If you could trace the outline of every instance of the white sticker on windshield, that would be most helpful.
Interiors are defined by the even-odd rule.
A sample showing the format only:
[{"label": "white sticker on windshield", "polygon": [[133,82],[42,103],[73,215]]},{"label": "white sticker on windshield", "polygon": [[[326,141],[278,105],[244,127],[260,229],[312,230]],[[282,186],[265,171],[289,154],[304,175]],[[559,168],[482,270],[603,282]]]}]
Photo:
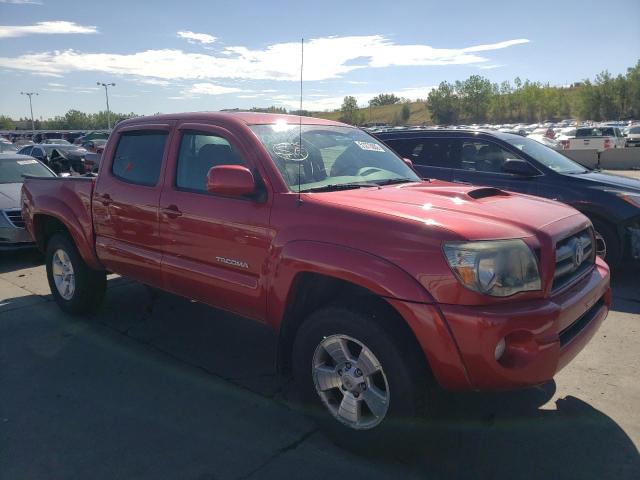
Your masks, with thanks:
[{"label": "white sticker on windshield", "polygon": [[362,149],[368,151],[383,152],[384,154],[385,150],[379,145],[371,142],[355,141],[356,144]]},{"label": "white sticker on windshield", "polygon": [[19,165],[23,165],[36,164],[38,163],[37,160],[18,160],[17,163]]}]

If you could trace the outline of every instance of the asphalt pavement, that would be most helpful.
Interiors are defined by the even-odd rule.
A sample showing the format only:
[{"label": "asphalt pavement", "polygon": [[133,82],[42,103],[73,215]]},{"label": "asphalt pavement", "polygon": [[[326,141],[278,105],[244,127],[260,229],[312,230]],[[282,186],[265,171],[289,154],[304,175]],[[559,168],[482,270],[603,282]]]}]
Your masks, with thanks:
[{"label": "asphalt pavement", "polygon": [[640,284],[637,269],[614,276],[614,305],[609,317],[587,348],[549,384],[517,393],[452,395],[450,413],[439,423],[421,425],[405,445],[395,445],[388,453],[356,454],[334,446],[295,407],[296,391],[290,381],[274,372],[275,336],[268,328],[188,300],[153,291],[131,280],[110,276],[104,306],[89,319],[65,316],[52,301],[39,254],[0,254],[0,478],[4,480],[47,479],[190,479],[331,478],[339,476],[355,479],[401,478],[548,479],[556,478],[637,480],[640,476]]}]

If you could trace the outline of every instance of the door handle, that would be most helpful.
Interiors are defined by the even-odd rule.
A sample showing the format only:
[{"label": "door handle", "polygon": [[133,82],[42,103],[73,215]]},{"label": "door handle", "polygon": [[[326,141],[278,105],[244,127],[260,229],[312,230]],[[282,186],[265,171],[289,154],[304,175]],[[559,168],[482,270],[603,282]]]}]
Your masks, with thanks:
[{"label": "door handle", "polygon": [[103,194],[99,196],[99,201],[105,206],[107,206],[111,204],[112,203],[112,199],[109,194]]},{"label": "door handle", "polygon": [[174,219],[182,215],[182,213],[179,209],[176,204],[172,204],[162,209],[164,213],[167,217]]}]

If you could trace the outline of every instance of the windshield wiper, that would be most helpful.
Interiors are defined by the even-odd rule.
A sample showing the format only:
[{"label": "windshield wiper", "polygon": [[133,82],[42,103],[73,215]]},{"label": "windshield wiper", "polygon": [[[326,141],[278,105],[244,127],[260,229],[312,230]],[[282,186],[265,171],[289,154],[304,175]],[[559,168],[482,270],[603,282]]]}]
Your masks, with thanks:
[{"label": "windshield wiper", "polygon": [[354,189],[366,187],[379,187],[380,185],[376,183],[345,183],[341,184],[332,184],[309,188],[307,189],[301,190],[301,193],[310,192],[324,192],[333,191]]},{"label": "windshield wiper", "polygon": [[418,181],[410,178],[396,178],[394,179],[390,179],[379,182],[375,182],[380,186],[389,185],[404,183],[411,183],[416,182]]}]

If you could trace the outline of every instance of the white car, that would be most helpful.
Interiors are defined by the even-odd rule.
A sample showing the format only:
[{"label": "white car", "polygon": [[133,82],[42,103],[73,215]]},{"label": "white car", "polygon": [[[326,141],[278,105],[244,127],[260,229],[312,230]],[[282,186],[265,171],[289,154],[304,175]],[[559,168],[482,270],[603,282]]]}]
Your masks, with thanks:
[{"label": "white car", "polygon": [[626,147],[640,147],[640,124],[636,124],[630,126],[625,129],[626,141]]},{"label": "white car", "polygon": [[577,128],[575,137],[568,140],[568,149],[594,149],[600,152],[613,148],[624,148],[626,140],[619,127],[601,126],[583,127]]}]

